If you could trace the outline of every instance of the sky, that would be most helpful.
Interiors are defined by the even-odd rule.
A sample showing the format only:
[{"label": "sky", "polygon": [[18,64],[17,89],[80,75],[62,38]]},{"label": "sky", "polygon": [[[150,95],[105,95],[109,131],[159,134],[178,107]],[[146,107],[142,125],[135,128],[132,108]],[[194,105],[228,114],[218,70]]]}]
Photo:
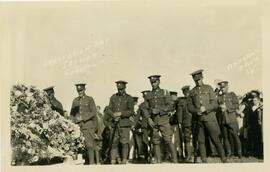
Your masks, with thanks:
[{"label": "sky", "polygon": [[230,90],[238,94],[243,94],[253,89],[262,89],[261,26],[261,15],[259,6],[253,5],[239,5],[231,4],[221,5],[215,4],[201,5],[190,5],[186,3],[158,3],[150,2],[103,2],[59,3],[29,3],[9,5],[8,20],[4,24],[9,32],[10,58],[10,75],[11,81],[10,85],[22,83],[28,86],[33,85],[40,89],[55,85],[56,98],[61,101],[65,109],[69,112],[72,101],[77,95],[74,83],[87,83],[86,93],[94,98],[95,102],[103,108],[108,105],[110,96],[117,91],[115,81],[120,80],[127,80],[127,93],[133,96],[139,96],[139,103],[142,99],[140,91],[151,89],[148,76],[154,74],[161,74],[161,87],[170,91],[177,91],[181,97],[181,87],[185,85],[195,86],[190,73],[199,69],[204,69],[204,82],[213,86],[216,79],[229,81]]}]

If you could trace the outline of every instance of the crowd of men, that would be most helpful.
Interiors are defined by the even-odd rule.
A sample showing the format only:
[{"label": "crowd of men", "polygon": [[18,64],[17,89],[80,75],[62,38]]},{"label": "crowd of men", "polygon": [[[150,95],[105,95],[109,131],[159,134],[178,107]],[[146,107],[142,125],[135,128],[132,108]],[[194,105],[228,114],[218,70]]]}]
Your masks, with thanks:
[{"label": "crowd of men", "polygon": [[[196,163],[199,156],[202,163],[207,163],[207,157],[212,156],[216,156],[220,157],[222,163],[226,163],[229,158],[242,158],[242,156],[252,156],[263,160],[263,108],[262,103],[263,101],[261,92],[253,90],[246,94],[242,97],[229,90],[229,81],[220,81],[217,88],[215,90],[209,85],[203,83],[203,69],[190,73],[195,83],[195,87],[191,89],[190,86],[182,86],[183,97],[177,97],[177,92],[170,91],[160,88],[160,75],[153,75],[148,77],[153,90],[146,90],[142,91],[143,102],[138,105],[138,97],[133,97],[126,92],[126,88],[127,82],[121,80],[116,82],[118,92],[110,97],[109,105],[104,108],[104,113],[100,113],[100,107],[95,105],[95,102],[92,97],[86,95],[85,90],[85,84],[76,84],[78,95],[73,101],[70,113],[70,118],[79,125],[82,132],[85,138],[85,145],[86,149],[82,151],[88,164],[114,164],[141,163],[160,163],[164,162],[181,163]],[[53,86],[43,90],[47,92],[51,105],[51,107],[62,115],[65,113],[61,104],[54,96],[54,91]]]}]

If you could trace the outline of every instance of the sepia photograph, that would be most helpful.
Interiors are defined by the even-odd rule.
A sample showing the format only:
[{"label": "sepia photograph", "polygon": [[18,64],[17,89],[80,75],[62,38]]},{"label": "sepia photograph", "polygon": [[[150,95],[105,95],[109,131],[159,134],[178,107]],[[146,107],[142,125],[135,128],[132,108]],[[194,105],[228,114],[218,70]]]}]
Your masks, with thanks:
[{"label": "sepia photograph", "polygon": [[264,164],[266,154],[264,145],[263,70],[262,4],[256,0],[244,2],[223,1],[219,3],[212,1],[208,3],[181,1],[124,1],[14,2],[0,2],[2,67],[6,72],[2,91],[1,107],[7,107],[8,111],[1,120],[1,156],[4,160],[4,166],[15,167],[62,167],[66,165],[80,167],[102,166],[119,167],[158,167],[160,164],[178,169],[185,165],[191,166],[215,164],[221,167],[225,164]]}]

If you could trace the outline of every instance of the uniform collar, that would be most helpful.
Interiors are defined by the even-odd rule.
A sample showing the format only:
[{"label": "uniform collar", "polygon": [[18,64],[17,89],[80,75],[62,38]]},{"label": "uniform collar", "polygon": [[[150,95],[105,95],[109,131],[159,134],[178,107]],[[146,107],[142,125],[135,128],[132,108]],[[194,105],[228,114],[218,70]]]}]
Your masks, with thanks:
[{"label": "uniform collar", "polygon": [[121,95],[118,91],[118,93],[116,93],[116,95],[121,96],[125,96],[126,94],[126,92],[125,92],[122,94]]},{"label": "uniform collar", "polygon": [[82,96],[84,97],[78,97],[80,100],[85,99],[86,95]]},{"label": "uniform collar", "polygon": [[155,91],[154,89],[151,91],[156,92],[157,92],[161,90],[159,86]]}]

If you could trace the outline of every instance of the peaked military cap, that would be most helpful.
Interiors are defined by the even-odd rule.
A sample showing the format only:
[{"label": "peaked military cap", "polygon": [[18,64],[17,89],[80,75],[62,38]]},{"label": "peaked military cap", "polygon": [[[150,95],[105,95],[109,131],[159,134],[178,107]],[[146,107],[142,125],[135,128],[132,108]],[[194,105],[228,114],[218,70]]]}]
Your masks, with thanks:
[{"label": "peaked military cap", "polygon": [[193,71],[195,72],[191,73],[192,76],[195,81],[198,80],[199,80],[203,78],[202,71],[203,73],[203,69],[199,69],[201,70]]},{"label": "peaked military cap", "polygon": [[140,92],[144,95],[142,96],[148,95],[146,94],[150,92],[150,90],[147,90]]},{"label": "peaked military cap", "polygon": [[151,84],[152,83],[160,80],[161,75],[152,75],[147,78],[150,79]]},{"label": "peaked military cap", "polygon": [[85,85],[87,84],[83,83],[77,83],[79,84],[75,84],[75,85],[78,91],[79,89],[79,91],[85,89]]},{"label": "peaked military cap", "polygon": [[138,101],[138,97],[132,97],[134,102],[137,102]]},{"label": "peaked military cap", "polygon": [[188,85],[184,86],[181,88],[184,92],[184,90],[189,90],[190,88],[190,86]]},{"label": "peaked military cap", "polygon": [[178,96],[177,95],[178,93],[174,91],[171,91],[169,92],[171,96],[174,95]]},{"label": "peaked military cap", "polygon": [[54,92],[54,87],[52,86],[44,89],[42,89],[46,92]]},{"label": "peaked military cap", "polygon": [[120,89],[126,88],[126,85],[128,82],[121,80],[114,82],[117,84],[117,88]]},{"label": "peaked military cap", "polygon": [[217,84],[222,88],[227,86],[228,85],[228,81],[222,81]]}]

